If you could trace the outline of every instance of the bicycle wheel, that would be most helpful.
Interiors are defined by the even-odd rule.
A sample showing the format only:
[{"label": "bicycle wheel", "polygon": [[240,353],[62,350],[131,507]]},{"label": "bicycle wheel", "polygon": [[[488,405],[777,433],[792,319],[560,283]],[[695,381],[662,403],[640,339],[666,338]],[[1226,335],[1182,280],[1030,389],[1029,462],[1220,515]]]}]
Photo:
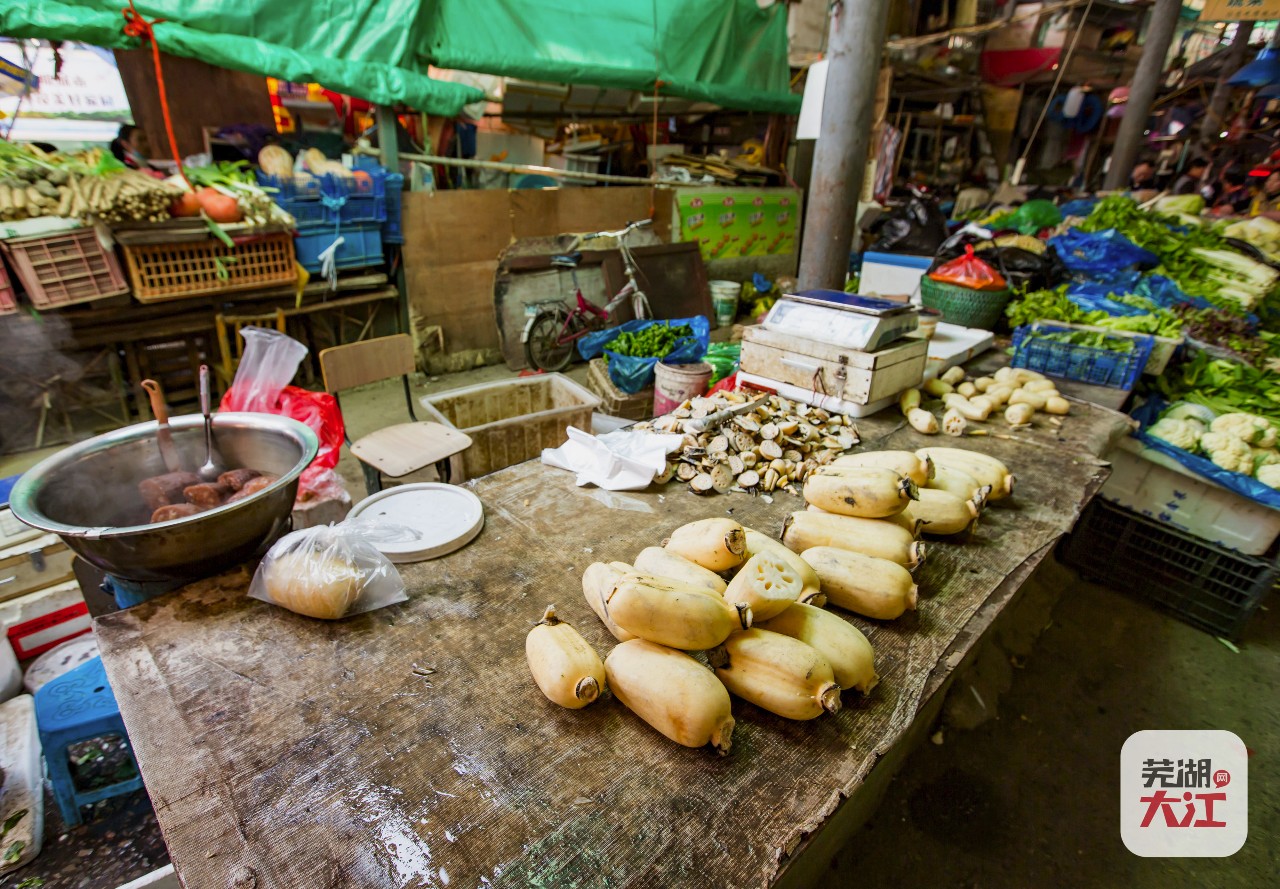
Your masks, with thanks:
[{"label": "bicycle wheel", "polygon": [[[531,367],[550,372],[554,372],[564,369],[570,362],[573,355],[574,341],[561,343],[562,330],[567,336],[570,331],[565,331],[564,312],[542,312],[535,318],[524,345],[525,357]],[[577,328],[571,324],[571,329]]]}]

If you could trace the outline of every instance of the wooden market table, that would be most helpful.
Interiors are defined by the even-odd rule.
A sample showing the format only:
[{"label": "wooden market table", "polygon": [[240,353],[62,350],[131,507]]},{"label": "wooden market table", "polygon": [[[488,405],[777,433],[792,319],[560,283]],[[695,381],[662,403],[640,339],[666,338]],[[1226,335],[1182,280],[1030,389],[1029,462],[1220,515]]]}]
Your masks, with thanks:
[{"label": "wooden market table", "polygon": [[186,887],[632,886],[754,886],[803,883],[856,825],[852,805],[905,756],[906,741],[931,719],[954,672],[1018,588],[1073,523],[1107,475],[1099,455],[1127,427],[1119,414],[1078,405],[1059,430],[1044,421],[1011,439],[920,437],[893,415],[858,422],[864,448],[960,445],[1003,458],[1019,478],[1015,496],[988,509],[975,541],[965,546],[933,542],[918,576],[920,608],[891,623],[852,618],[874,644],[881,682],[866,699],[848,692],[841,713],[804,723],[785,721],[735,698],[736,727],[730,756],[677,747],[608,696],[582,711],[565,711],[542,698],[524,664],[524,636],[549,602],[605,656],[614,641],[583,601],[579,576],[591,561],[628,560],[685,521],[728,513],[747,525],[777,534],[784,516],[803,505],[793,494],[693,497],[682,484],[628,494],[574,487],[574,475],[529,462],[468,483],[486,505],[486,527],[477,541],[444,559],[401,567],[411,601],[336,623],[310,620],[246,597],[249,569],[235,571],[96,621],[102,654],[174,864]]}]

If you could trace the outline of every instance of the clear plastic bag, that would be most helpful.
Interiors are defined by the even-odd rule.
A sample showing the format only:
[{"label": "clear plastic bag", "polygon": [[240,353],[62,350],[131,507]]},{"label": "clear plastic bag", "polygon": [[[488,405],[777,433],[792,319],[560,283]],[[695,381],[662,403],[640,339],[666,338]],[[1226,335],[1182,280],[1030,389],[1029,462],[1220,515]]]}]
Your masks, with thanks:
[{"label": "clear plastic bag", "polygon": [[362,613],[407,600],[406,589],[398,570],[376,546],[377,542],[407,541],[419,539],[420,533],[403,526],[354,520],[336,524],[304,529],[284,536],[271,547],[255,573],[249,589],[250,596],[312,618],[334,620]]},{"label": "clear plastic bag", "polygon": [[220,408],[225,410],[274,413],[281,393],[292,381],[300,363],[309,351],[304,344],[278,331],[264,328],[246,327],[239,332],[246,344],[231,387],[224,396]]}]

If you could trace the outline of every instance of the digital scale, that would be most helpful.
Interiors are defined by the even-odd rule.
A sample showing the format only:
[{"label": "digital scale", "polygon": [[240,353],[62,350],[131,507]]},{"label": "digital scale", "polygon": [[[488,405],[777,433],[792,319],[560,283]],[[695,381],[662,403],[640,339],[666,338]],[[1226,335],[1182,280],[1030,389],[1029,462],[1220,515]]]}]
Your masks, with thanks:
[{"label": "digital scale", "polygon": [[918,325],[918,312],[916,306],[884,299],[832,290],[809,290],[785,295],[770,310],[763,323],[764,328],[780,333],[863,352],[877,352],[915,330]]}]

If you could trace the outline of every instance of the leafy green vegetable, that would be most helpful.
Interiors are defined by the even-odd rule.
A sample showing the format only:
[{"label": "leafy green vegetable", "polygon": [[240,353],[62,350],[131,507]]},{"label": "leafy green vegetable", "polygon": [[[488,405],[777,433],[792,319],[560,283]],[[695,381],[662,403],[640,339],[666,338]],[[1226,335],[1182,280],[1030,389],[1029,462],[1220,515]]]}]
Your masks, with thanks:
[{"label": "leafy green vegetable", "polygon": [[1113,316],[1102,310],[1085,310],[1069,299],[1066,284],[1054,290],[1032,291],[1013,301],[1006,307],[1006,313],[1011,325],[1020,326],[1039,320],[1052,320],[1089,325],[1114,330],[1177,338],[1181,333],[1183,322],[1174,312],[1160,307],[1148,298],[1131,294],[1122,295],[1110,294],[1109,298],[1117,302],[1146,310],[1145,315]]},{"label": "leafy green vegetable", "polygon": [[1171,278],[1185,294],[1200,297],[1238,314],[1248,313],[1275,290],[1280,280],[1280,273],[1237,252],[1220,235],[1207,226],[1187,225],[1177,217],[1142,210],[1132,199],[1117,194],[1102,200],[1079,226],[1082,231],[1093,232],[1114,228],[1139,246],[1159,256],[1162,264],[1155,272]]},{"label": "leafy green vegetable", "polygon": [[17,862],[26,846],[26,842],[19,840],[12,843],[5,852],[2,861],[7,864]]},{"label": "leafy green vegetable", "polygon": [[663,358],[674,350],[681,338],[694,335],[692,329],[688,324],[673,327],[665,323],[658,323],[636,332],[624,332],[607,344],[606,349],[617,354],[634,357]]},{"label": "leafy green vegetable", "polygon": [[0,827],[0,840],[3,840],[6,835],[27,815],[29,810],[24,808],[16,811],[7,818]]},{"label": "leafy green vegetable", "polygon": [[1268,369],[1262,369],[1227,359],[1215,359],[1204,352],[1198,352],[1176,367],[1168,368],[1154,383],[1167,402],[1186,401],[1205,406],[1218,414],[1241,412],[1257,414],[1280,424],[1280,374]]}]

